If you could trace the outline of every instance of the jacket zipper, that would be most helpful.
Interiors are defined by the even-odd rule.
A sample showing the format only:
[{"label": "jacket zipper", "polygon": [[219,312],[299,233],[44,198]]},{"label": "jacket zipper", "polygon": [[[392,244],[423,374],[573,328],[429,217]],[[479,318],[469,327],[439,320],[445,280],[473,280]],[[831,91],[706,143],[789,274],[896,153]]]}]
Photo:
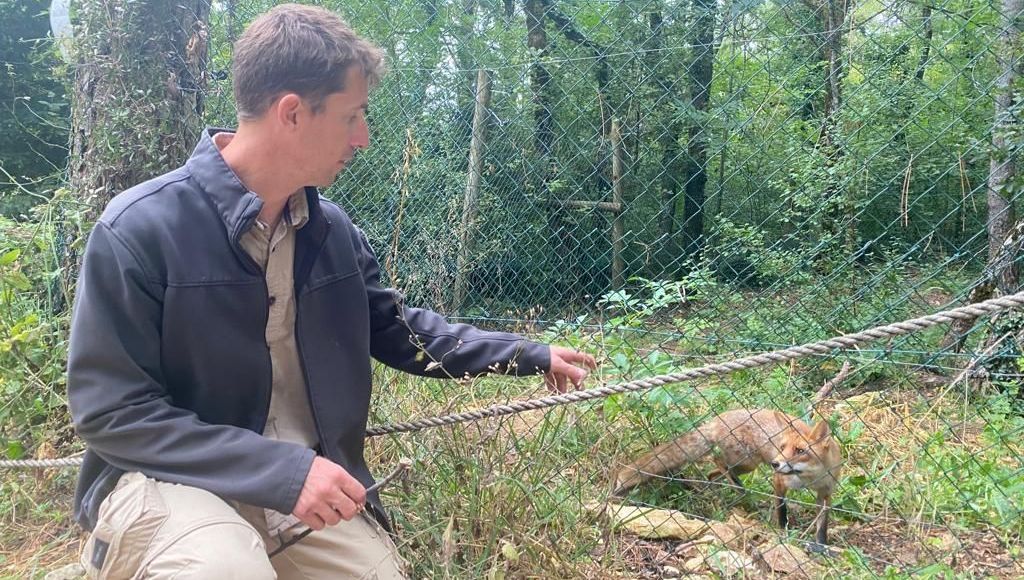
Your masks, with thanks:
[{"label": "jacket zipper", "polygon": [[264,331],[263,336],[263,342],[265,349],[266,359],[269,363],[267,366],[267,372],[268,376],[265,400],[262,413],[257,428],[257,433],[262,435],[265,430],[271,404],[273,387],[273,363],[270,352],[270,346],[267,342],[266,337],[266,330],[269,319],[269,310],[270,306],[269,291],[269,287],[264,273],[261,281],[264,291],[264,313],[261,327]]},{"label": "jacket zipper", "polygon": [[[313,418],[321,453],[326,456],[328,442],[323,432],[320,419],[317,414],[313,400],[311,385],[307,369],[307,365],[302,346],[303,342],[303,335],[301,331],[302,322],[301,295],[300,289],[305,286],[308,281],[308,272],[304,277],[294,288],[296,308],[295,339],[301,368],[304,380],[310,412]],[[327,231],[331,222],[325,222],[325,232],[315,251],[309,259],[311,264],[315,261],[327,240]]]},{"label": "jacket zipper", "polygon": [[266,328],[269,321],[269,310],[270,306],[269,287],[266,280],[266,273],[252,257],[240,245],[240,239],[241,235],[256,217],[251,218],[244,221],[236,230],[236,234],[231,241],[231,246],[236,255],[251,272],[259,274],[261,284],[263,288],[264,305],[261,328],[264,329],[262,341],[265,349],[267,363],[267,386],[264,407],[258,423],[252,430],[262,435],[265,429],[270,409],[273,386],[273,372],[269,346],[266,341]]}]

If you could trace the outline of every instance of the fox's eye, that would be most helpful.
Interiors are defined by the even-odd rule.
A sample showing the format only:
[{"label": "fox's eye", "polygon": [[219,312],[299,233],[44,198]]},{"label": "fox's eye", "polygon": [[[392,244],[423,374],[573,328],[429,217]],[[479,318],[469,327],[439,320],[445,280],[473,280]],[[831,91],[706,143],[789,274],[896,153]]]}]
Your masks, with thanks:
[{"label": "fox's eye", "polygon": [[798,455],[805,453],[806,450],[805,449],[801,447],[797,447],[794,452]]}]

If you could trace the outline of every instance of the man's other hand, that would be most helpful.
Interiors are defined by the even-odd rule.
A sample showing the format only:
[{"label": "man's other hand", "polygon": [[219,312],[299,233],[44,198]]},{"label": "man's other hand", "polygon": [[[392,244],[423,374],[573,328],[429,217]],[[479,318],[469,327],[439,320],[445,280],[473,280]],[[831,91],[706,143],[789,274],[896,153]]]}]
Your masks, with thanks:
[{"label": "man's other hand", "polygon": [[550,369],[545,375],[545,383],[550,390],[562,393],[567,392],[569,382],[577,389],[581,388],[583,382],[589,371],[597,367],[594,356],[565,347],[550,345]]},{"label": "man's other hand", "polygon": [[349,521],[364,509],[366,498],[366,491],[363,485],[340,466],[318,455],[314,459],[292,514],[312,529],[318,531],[327,526],[333,526],[343,519]]}]

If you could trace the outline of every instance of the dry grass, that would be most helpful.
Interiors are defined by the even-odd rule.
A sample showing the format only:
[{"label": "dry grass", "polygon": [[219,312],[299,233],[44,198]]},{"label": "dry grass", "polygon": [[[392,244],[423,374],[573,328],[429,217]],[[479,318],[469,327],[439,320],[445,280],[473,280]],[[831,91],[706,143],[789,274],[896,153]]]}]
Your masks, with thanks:
[{"label": "dry grass", "polygon": [[71,521],[71,503],[73,495],[74,469],[65,469],[63,473],[18,471],[2,472],[0,481],[4,494],[0,508],[0,577],[21,579],[41,577],[48,571],[76,561],[82,536],[77,525]]}]

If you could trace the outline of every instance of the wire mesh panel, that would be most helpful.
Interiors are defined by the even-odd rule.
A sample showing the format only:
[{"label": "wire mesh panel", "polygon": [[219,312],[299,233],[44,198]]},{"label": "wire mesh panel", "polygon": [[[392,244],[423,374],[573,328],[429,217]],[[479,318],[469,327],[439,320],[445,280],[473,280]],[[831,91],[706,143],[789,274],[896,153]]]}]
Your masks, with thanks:
[{"label": "wire mesh panel", "polygon": [[[594,352],[603,363],[589,383],[618,383],[900,320],[958,303],[986,277],[989,247],[987,190],[994,165],[1013,159],[1013,136],[994,151],[993,128],[1011,133],[1017,110],[1002,110],[1012,122],[996,123],[1000,75],[1018,63],[1017,44],[1001,42],[999,33],[1014,16],[988,3],[686,1],[532,1],[524,2],[324,2],[388,50],[391,71],[371,97],[371,146],[329,192],[367,232],[389,281],[416,303],[487,327],[508,328]],[[1014,577],[1021,575],[1021,408],[1017,393],[1018,324],[1009,316],[950,334],[941,328],[851,351],[547,411],[371,440],[370,451],[382,474],[402,455],[417,460],[411,480],[386,492],[400,530],[401,548],[417,576],[671,577],[675,575],[852,577],[935,575]],[[416,380],[380,368],[373,419],[385,423],[540,395],[541,384],[494,377],[450,383]],[[237,2],[213,23],[231,31],[267,6]],[[853,367],[826,396],[814,396],[846,361]],[[225,78],[213,110],[230,122]],[[787,491],[787,529],[779,528],[779,490]],[[636,486],[615,490],[628,470],[644,474]],[[829,504],[827,528],[817,525],[821,499]],[[1001,191],[1011,204],[1020,189],[1010,186]]]},{"label": "wire mesh panel", "polygon": [[[1020,68],[1019,3],[804,0],[353,1],[321,1],[386,50],[390,70],[370,97],[371,142],[328,192],[367,234],[386,278],[411,304],[433,308],[452,318],[590,351],[601,363],[586,385],[616,384],[852,332],[1016,289],[1016,216],[1021,179],[1013,170],[1021,140],[1016,72]],[[399,548],[414,577],[840,577],[1021,577],[1024,401],[1020,398],[1021,315],[1001,314],[824,355],[541,411],[370,439],[367,448],[374,471],[383,475],[404,456],[416,461],[409,478],[383,491],[397,527]],[[371,423],[379,425],[544,395],[542,381],[490,377],[441,381],[414,378],[379,367]],[[231,41],[274,2],[228,0],[211,6],[205,110],[209,125],[232,126]]]}]

